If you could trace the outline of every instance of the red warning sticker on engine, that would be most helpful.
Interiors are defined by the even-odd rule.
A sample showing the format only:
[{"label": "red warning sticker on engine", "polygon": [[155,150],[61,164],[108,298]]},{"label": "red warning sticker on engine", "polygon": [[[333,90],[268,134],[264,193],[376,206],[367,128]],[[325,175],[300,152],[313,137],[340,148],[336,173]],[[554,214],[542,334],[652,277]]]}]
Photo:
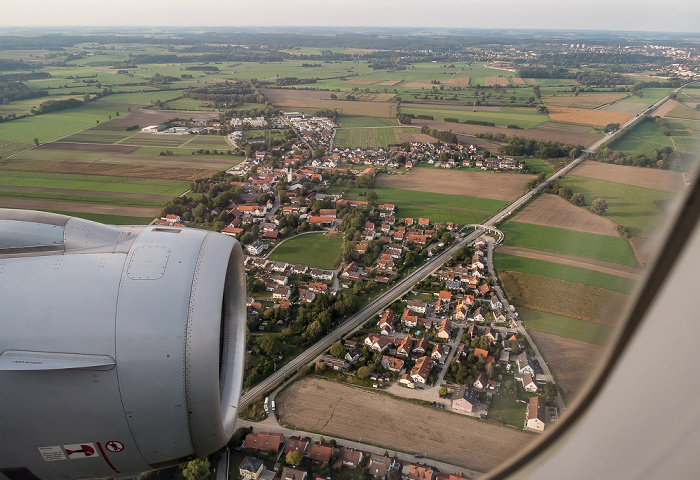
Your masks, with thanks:
[{"label": "red warning sticker on engine", "polygon": [[66,456],[64,454],[63,449],[59,446],[48,446],[44,447],[37,447],[40,453],[45,461],[51,461],[66,460]]},{"label": "red warning sticker on engine", "polygon": [[67,456],[71,459],[76,459],[94,457],[99,457],[99,454],[97,452],[93,443],[85,443],[81,444],[63,445]]}]

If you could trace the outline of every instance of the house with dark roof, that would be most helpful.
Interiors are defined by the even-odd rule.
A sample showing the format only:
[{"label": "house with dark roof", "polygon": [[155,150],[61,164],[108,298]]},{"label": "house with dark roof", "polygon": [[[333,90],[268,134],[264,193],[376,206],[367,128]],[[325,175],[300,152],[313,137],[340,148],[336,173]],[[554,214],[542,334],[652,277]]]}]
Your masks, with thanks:
[{"label": "house with dark roof", "polygon": [[239,466],[239,473],[240,477],[246,479],[257,480],[262,473],[264,469],[264,465],[262,461],[256,457],[246,456],[243,460]]},{"label": "house with dark roof", "polygon": [[458,412],[474,413],[473,412],[478,402],[478,396],[477,392],[466,386],[462,385],[456,388],[455,388],[451,397],[452,403],[452,410]]}]

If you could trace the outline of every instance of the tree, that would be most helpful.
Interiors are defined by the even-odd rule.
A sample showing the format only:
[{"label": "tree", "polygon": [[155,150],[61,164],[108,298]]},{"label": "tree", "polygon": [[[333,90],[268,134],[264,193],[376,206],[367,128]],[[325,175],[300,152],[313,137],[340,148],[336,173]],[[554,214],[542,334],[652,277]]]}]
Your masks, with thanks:
[{"label": "tree", "polygon": [[591,207],[590,208],[591,212],[596,213],[594,214],[599,215],[604,216],[608,206],[607,207],[607,202],[602,198],[596,198],[593,202]]},{"label": "tree", "polygon": [[33,140],[34,145],[37,146],[39,145],[39,141],[38,138],[35,137]]},{"label": "tree", "polygon": [[182,476],[187,480],[203,480],[207,479],[210,475],[211,466],[208,458],[205,457],[191,461],[182,468]]},{"label": "tree", "polygon": [[286,463],[295,467],[300,465],[303,457],[301,453],[297,451],[291,451],[286,454],[286,455],[285,459]]},{"label": "tree", "polygon": [[278,351],[278,346],[276,338],[271,335],[263,335],[261,339],[260,339],[258,343],[261,349],[269,356],[271,356]]},{"label": "tree", "polygon": [[363,379],[364,379],[368,378],[371,372],[370,368],[366,366],[365,366],[358,368],[357,374],[358,378]]},{"label": "tree", "polygon": [[544,385],[543,391],[545,398],[546,402],[550,403],[554,402],[558,394],[558,390],[555,384],[551,382],[546,382],[545,387]]},{"label": "tree", "polygon": [[571,199],[570,198],[571,203],[577,206],[584,206],[584,198],[582,194],[580,193],[576,193],[572,194]]},{"label": "tree", "polygon": [[337,358],[344,358],[346,351],[344,346],[339,342],[334,342],[330,348],[330,354]]}]

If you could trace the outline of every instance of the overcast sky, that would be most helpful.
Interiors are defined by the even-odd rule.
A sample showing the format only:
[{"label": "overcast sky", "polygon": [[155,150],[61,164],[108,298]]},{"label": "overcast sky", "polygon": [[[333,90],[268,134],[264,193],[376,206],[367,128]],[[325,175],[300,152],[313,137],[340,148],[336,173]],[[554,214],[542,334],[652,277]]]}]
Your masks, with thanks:
[{"label": "overcast sky", "polygon": [[633,30],[679,32],[700,32],[700,0],[384,0],[162,0],[115,0],[111,1],[83,0],[21,0],[3,2],[1,26],[184,26],[388,26],[495,28]]}]

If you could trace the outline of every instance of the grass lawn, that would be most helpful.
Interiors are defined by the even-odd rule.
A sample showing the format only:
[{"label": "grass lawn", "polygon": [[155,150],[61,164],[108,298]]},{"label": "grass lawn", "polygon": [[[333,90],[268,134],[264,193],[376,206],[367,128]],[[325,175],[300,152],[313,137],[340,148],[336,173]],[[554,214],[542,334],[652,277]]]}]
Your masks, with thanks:
[{"label": "grass lawn", "polygon": [[520,318],[528,329],[552,334],[564,337],[604,346],[607,344],[615,328],[609,326],[554,314],[542,312],[521,307],[517,309]]},{"label": "grass lawn", "polygon": [[512,221],[508,221],[499,228],[506,236],[506,244],[511,245],[516,245],[550,251],[566,253],[574,255],[628,265],[638,266],[628,241],[622,238],[575,231]]},{"label": "grass lawn", "polygon": [[583,194],[586,205],[591,205],[594,199],[601,197],[605,199],[608,205],[606,216],[616,223],[629,229],[630,235],[635,236],[640,234],[650,227],[654,221],[658,220],[663,213],[661,206],[674,197],[673,193],[613,182],[582,177],[568,175],[559,181],[561,186],[571,188],[573,192],[579,192]]},{"label": "grass lawn", "polygon": [[615,276],[610,274],[589,270],[582,268],[500,253],[496,251],[494,255],[494,262],[497,270],[513,271],[573,282],[605,289],[627,294],[631,292],[636,284],[634,280]]},{"label": "grass lawn", "polygon": [[271,260],[282,261],[289,263],[297,263],[317,268],[330,269],[334,268],[334,262],[340,250],[344,238],[340,235],[336,236],[326,236],[321,232],[295,236],[283,242],[282,242],[268,258]]},{"label": "grass lawn", "polygon": [[[488,414],[488,418],[499,420],[505,424],[520,428],[524,426],[527,406],[530,397],[535,395],[524,391],[520,383],[511,375],[507,374],[503,376],[498,394],[493,396],[491,405]],[[505,387],[505,383],[509,381],[513,383],[513,393]]]}]

